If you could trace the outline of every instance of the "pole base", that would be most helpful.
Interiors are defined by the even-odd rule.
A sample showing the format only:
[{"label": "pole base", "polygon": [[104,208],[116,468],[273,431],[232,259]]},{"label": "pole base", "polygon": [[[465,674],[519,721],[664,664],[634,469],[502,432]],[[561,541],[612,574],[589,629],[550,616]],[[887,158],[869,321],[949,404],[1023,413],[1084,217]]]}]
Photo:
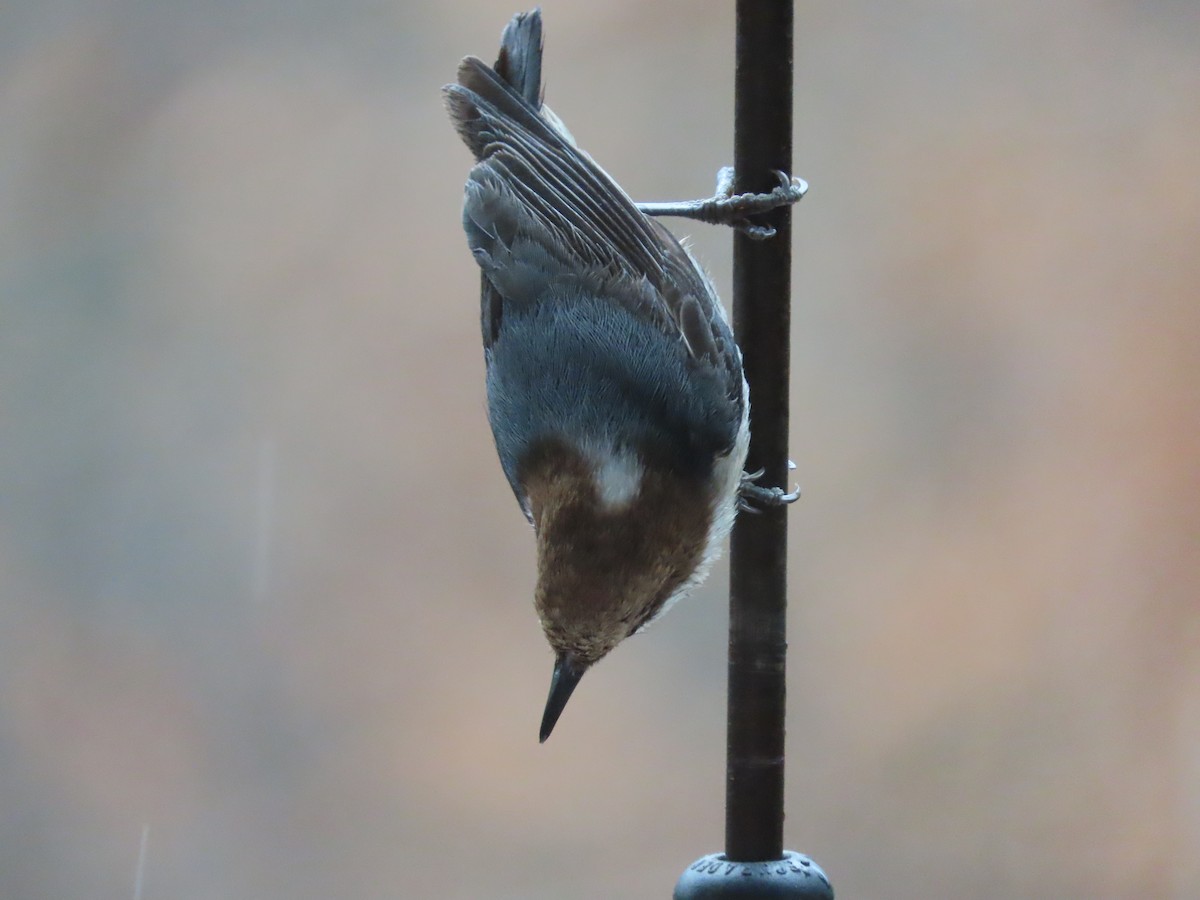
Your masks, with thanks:
[{"label": "pole base", "polygon": [[830,882],[821,868],[806,855],[784,850],[784,859],[759,862],[728,862],[723,854],[710,854],[694,862],[680,878],[673,893],[673,900],[733,900],[737,898],[757,898],[767,900],[833,900],[834,893]]}]

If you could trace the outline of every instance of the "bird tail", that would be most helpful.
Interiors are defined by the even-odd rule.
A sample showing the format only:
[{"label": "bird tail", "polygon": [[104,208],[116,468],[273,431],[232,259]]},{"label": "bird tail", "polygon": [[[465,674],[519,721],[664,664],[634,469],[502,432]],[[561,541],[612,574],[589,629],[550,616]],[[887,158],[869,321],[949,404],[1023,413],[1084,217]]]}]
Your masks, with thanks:
[{"label": "bird tail", "polygon": [[443,90],[448,111],[456,130],[478,160],[490,155],[489,148],[498,137],[521,132],[534,140],[555,143],[555,138],[570,137],[562,133],[557,118],[542,106],[542,23],[540,9],[515,15],[505,28],[498,57],[493,68],[472,55],[462,60],[457,75],[457,84],[447,85]]},{"label": "bird tail", "polygon": [[503,32],[499,54],[493,70],[506,82],[535,110],[540,109],[542,102],[541,70],[543,49],[541,10],[536,8],[529,12],[516,14],[510,21]]}]

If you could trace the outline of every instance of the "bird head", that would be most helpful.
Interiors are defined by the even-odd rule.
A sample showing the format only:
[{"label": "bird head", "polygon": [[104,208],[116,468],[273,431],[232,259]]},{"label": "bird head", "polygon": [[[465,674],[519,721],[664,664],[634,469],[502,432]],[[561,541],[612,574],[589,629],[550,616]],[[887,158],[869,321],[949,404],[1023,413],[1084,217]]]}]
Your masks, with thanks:
[{"label": "bird head", "polygon": [[540,736],[545,741],[583,674],[624,639],[644,627],[701,577],[715,503],[708,481],[655,460],[654,456],[632,448],[583,449],[559,440],[544,442],[523,461],[521,480],[537,535],[538,577],[534,603],[555,657],[555,669]]}]

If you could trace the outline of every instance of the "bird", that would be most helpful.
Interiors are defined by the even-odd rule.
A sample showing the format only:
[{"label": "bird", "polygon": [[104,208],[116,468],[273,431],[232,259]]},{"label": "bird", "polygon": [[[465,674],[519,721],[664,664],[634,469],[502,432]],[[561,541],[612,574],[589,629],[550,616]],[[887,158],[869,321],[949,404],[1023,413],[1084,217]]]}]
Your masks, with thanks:
[{"label": "bird", "polygon": [[679,240],[653,216],[678,215],[731,225],[760,240],[775,233],[754,216],[800,199],[808,186],[779,172],[779,188],[766,194],[732,194],[732,170],[722,170],[713,199],[672,204],[637,204],[576,142],[561,120],[542,101],[542,16],[537,10],[515,15],[504,30],[494,66],[468,55],[443,93],[451,123],[476,160],[465,185],[462,220],[469,248],[481,272],[481,329],[485,360],[488,417],[503,472],[536,536],[537,577],[533,602],[555,661],[538,740],[547,740],[584,673],[629,636],[645,628],[704,580],[740,510],[789,504],[796,494],[756,483],[762,473],[746,473],[750,402],[739,349],[711,279]]}]

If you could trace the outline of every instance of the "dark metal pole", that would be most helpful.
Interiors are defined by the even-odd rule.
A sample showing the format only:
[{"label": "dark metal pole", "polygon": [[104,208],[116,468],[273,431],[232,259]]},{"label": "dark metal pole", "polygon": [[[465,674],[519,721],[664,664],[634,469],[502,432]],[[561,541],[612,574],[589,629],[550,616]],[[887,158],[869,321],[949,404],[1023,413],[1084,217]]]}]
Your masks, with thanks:
[{"label": "dark metal pole", "polygon": [[[675,888],[675,900],[742,897],[833,898],[832,887],[822,871],[807,857],[783,849],[785,708],[787,507],[776,506],[737,519],[731,541],[725,853],[701,858],[686,871]],[[751,401],[749,471],[765,470],[760,484],[787,488],[791,237],[791,208],[785,205],[763,217],[777,232],[774,238],[756,241],[737,231],[734,238],[734,331],[743,354]],[[779,184],[775,172],[792,173],[793,7],[791,0],[737,0],[735,115],[735,193],[767,192]]]},{"label": "dark metal pole", "polygon": [[[726,856],[733,861],[779,860],[783,851],[785,704],[787,507],[773,507],[758,515],[740,516],[732,534],[727,745]],[[773,239],[756,241],[738,232],[734,237],[733,296],[735,334],[742,351],[751,400],[749,470],[766,469],[761,484],[787,487],[788,469],[791,208],[783,205],[766,219],[778,231]],[[772,171],[792,172],[793,6],[786,0],[739,0],[737,7],[735,133],[735,192],[768,191],[776,184]]]}]

